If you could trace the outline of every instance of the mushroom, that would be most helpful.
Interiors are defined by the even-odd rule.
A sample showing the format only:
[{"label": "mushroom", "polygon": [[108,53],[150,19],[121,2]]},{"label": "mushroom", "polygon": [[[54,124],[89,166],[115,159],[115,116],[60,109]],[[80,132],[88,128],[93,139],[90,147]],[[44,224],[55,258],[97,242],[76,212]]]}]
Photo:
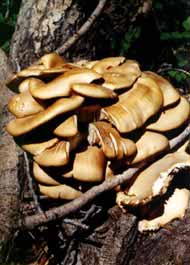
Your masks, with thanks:
[{"label": "mushroom", "polygon": [[33,175],[36,180],[40,183],[47,185],[59,185],[60,183],[48,175],[36,162],[33,162]]},{"label": "mushroom", "polygon": [[64,185],[51,186],[37,185],[39,186],[39,190],[42,194],[47,196],[53,199],[57,199],[72,200],[78,198],[83,193],[67,185],[63,184]]},{"label": "mushroom", "polygon": [[39,59],[38,64],[43,64],[45,69],[54,68],[58,68],[64,66],[66,62],[65,61],[62,57],[57,54],[58,53],[52,52],[54,53],[50,53],[43,56]]},{"label": "mushroom", "polygon": [[93,122],[99,120],[101,107],[100,105],[96,104],[97,105],[93,105],[81,106],[76,112],[76,116],[77,114],[78,120],[79,122],[86,123]]},{"label": "mushroom", "polygon": [[133,86],[131,90],[120,95],[119,98],[119,102],[116,103],[110,106],[106,107],[101,110],[100,119],[104,121],[104,119],[109,121],[122,133],[126,133],[141,127],[148,119],[159,111],[163,103],[163,99],[162,94],[160,89],[157,85],[152,79],[148,78],[141,77]]},{"label": "mushroom", "polygon": [[30,86],[35,87],[41,86],[45,84],[42,80],[35,78],[31,77],[24,80],[24,81],[20,83],[18,89],[20,93],[24,92],[29,91],[29,88]]},{"label": "mushroom", "polygon": [[76,83],[83,82],[89,83],[96,79],[102,78],[99,74],[92,70],[90,69],[84,68],[82,69],[76,69],[68,71],[61,75],[44,85],[37,87],[31,87],[30,90],[31,93],[34,97],[42,99],[48,99],[58,97],[63,97],[68,96],[70,95],[72,90],[71,86]]},{"label": "mushroom", "polygon": [[99,182],[105,179],[106,160],[104,154],[102,150],[95,146],[90,146],[84,151],[76,154],[74,161],[73,168],[73,177],[78,180],[88,182]]},{"label": "mushroom", "polygon": [[143,220],[138,223],[138,230],[141,232],[158,230],[159,228],[164,226],[174,219],[183,219],[185,212],[188,207],[190,195],[190,191],[184,188],[185,189],[178,189],[176,188],[173,194],[165,204],[164,207],[164,211],[162,215],[158,217],[151,220]]},{"label": "mushroom", "polygon": [[52,167],[50,166],[57,167],[66,165],[69,161],[69,156],[70,146],[69,142],[59,141],[61,142],[59,142],[50,148],[46,149],[42,152],[37,155],[34,156],[34,160],[40,165],[46,167]]},{"label": "mushroom", "polygon": [[39,113],[45,109],[45,105],[43,102],[39,101],[32,97],[29,91],[26,91],[19,94],[17,94],[11,98],[8,104],[8,108],[10,112],[16,116],[17,118],[21,118],[29,116],[33,114]]},{"label": "mushroom", "polygon": [[52,139],[44,142],[28,144],[22,145],[22,148],[26,151],[34,155],[37,155],[41,153],[47,149],[52,147],[59,142],[59,139],[58,138],[54,138]]},{"label": "mushroom", "polygon": [[79,107],[84,102],[84,98],[78,95],[73,95],[72,97],[68,98],[63,98],[59,99],[56,101],[46,109],[36,114],[23,118],[19,118],[15,120],[10,121],[7,126],[6,128],[9,133],[14,136],[18,136],[26,133],[49,121],[56,117],[57,116],[73,110]]},{"label": "mushroom", "polygon": [[190,166],[190,156],[184,152],[180,152],[176,151],[176,152],[165,155],[164,157],[154,163],[144,170],[138,175],[133,183],[129,189],[118,193],[116,201],[121,208],[125,205],[134,205],[143,204],[148,202],[155,196],[163,194],[166,192],[169,185],[174,176],[174,170],[178,170],[178,169]]},{"label": "mushroom", "polygon": [[118,66],[110,68],[104,73],[103,72],[103,77],[105,81],[102,86],[115,90],[113,89],[127,88],[131,86],[134,82],[141,74],[140,67],[139,69],[139,64],[135,61],[131,60],[127,60],[126,62]]},{"label": "mushroom", "polygon": [[105,58],[101,60],[96,63],[95,64],[95,65],[91,68],[95,71],[100,74],[104,73],[106,71],[112,67],[117,66],[125,61],[125,57],[107,57],[109,58]]},{"label": "mushroom", "polygon": [[150,71],[147,71],[143,73],[143,76],[152,78],[158,85],[160,88],[163,94],[163,106],[165,107],[177,102],[180,98],[180,95],[178,91],[174,88],[170,82],[161,76],[157,74]]},{"label": "mushroom", "polygon": [[189,117],[190,113],[190,105],[188,101],[183,97],[182,98],[181,96],[180,101],[176,106],[163,111],[156,121],[150,124],[145,129],[157,131],[159,132],[163,132],[178,128],[179,127],[186,122]]},{"label": "mushroom", "polygon": [[55,135],[62,137],[71,137],[76,135],[78,131],[77,120],[77,115],[72,115],[72,116],[68,118],[57,127],[56,128],[53,132]]},{"label": "mushroom", "polygon": [[131,161],[128,161],[127,159],[127,163],[132,164],[138,163],[143,161],[147,159],[160,153],[168,148],[169,148],[169,142],[167,138],[163,135],[158,133],[149,131],[145,131],[145,133],[141,135],[141,136],[136,143],[137,151],[136,155],[135,155]]},{"label": "mushroom", "polygon": [[100,85],[92,84],[79,83],[77,84],[72,85],[72,90],[77,93],[83,96],[94,98],[116,98],[118,97],[116,93],[115,93],[111,90]]},{"label": "mushroom", "polygon": [[112,125],[106,122],[100,121],[93,123],[89,124],[89,129],[88,142],[92,145],[96,144],[100,146],[101,146],[105,156],[109,159],[121,159],[125,157],[128,157],[136,153],[136,146],[135,144],[132,140],[123,138],[120,136],[116,129],[112,127]]}]

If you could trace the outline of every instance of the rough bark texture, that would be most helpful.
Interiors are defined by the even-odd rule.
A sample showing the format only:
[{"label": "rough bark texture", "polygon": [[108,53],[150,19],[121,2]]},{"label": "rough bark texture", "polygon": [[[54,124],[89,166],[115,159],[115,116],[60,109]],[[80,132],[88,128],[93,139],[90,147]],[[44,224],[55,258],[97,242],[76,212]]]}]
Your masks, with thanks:
[{"label": "rough bark texture", "polygon": [[18,160],[15,143],[13,139],[5,130],[5,126],[10,118],[11,115],[8,113],[7,106],[7,102],[9,98],[14,94],[8,90],[8,89],[5,85],[5,81],[11,73],[11,70],[6,56],[0,49],[0,114],[0,264],[4,264],[3,261],[6,255],[7,243],[10,243],[12,237],[16,227],[17,227],[19,207],[19,185],[17,177],[18,172],[17,167]]},{"label": "rough bark texture", "polygon": [[[37,59],[43,54],[55,50],[59,47],[70,37],[75,33],[88,18],[96,6],[98,1],[63,0],[26,0],[28,1],[23,1],[18,18],[16,29],[12,40],[11,53],[11,58],[14,63],[15,67],[24,67]],[[129,23],[134,22],[137,16],[142,13],[147,11],[145,3],[149,3],[149,1],[143,0],[128,1],[122,0],[110,0],[106,5],[101,15],[84,37],[78,40],[73,46],[65,55],[63,56],[72,60],[98,58],[112,55],[113,51],[112,49],[113,39],[121,39],[127,30]]]}]

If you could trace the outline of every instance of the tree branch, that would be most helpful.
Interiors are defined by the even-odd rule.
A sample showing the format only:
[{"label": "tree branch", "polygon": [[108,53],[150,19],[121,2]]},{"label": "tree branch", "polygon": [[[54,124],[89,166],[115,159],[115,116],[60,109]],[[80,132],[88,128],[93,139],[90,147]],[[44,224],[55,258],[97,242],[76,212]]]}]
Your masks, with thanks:
[{"label": "tree branch", "polygon": [[91,26],[99,15],[100,15],[107,1],[108,0],[100,0],[97,6],[93,12],[88,19],[75,34],[71,37],[60,47],[56,49],[56,52],[59,54],[63,54],[83,35],[89,30]]},{"label": "tree branch", "polygon": [[[148,164],[148,162],[144,162],[137,167],[127,169],[126,171],[121,174],[117,175],[113,178],[105,180],[103,183],[92,188],[86,192],[78,198],[64,205],[48,210],[47,211],[43,213],[39,213],[32,216],[26,216],[21,226],[26,229],[32,229],[37,226],[44,224],[50,221],[56,220],[57,218],[64,217],[69,214],[75,212],[91,201],[96,197],[104,192],[108,191],[114,188],[114,187],[123,183],[130,179],[139,171],[146,165]],[[171,140],[170,141],[170,148],[172,149],[176,148],[179,144],[185,141],[190,135],[190,125],[188,125],[179,135]]]}]

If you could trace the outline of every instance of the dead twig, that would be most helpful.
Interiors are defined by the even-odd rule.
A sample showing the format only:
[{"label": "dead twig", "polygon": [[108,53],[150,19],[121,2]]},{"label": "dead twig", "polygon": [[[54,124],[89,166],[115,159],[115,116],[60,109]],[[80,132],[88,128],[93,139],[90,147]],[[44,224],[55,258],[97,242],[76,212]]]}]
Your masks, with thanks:
[{"label": "dead twig", "polygon": [[83,35],[87,32],[96,19],[101,13],[107,1],[108,0],[100,0],[94,11],[92,13],[88,19],[75,34],[71,37],[60,47],[56,49],[56,52],[59,54],[63,54]]},{"label": "dead twig", "polygon": [[[86,192],[78,198],[64,205],[48,210],[47,211],[43,213],[39,213],[32,216],[28,216],[23,220],[22,224],[21,224],[23,228],[28,229],[32,229],[38,226],[57,219],[61,217],[64,217],[80,209],[85,205],[104,192],[108,191],[112,189],[116,186],[121,184],[130,179],[139,171],[146,165],[149,163],[147,162],[141,164],[137,167],[127,169],[126,171],[121,174],[117,175],[113,178],[105,180],[103,183],[92,188]],[[170,141],[170,148],[172,149],[176,148],[179,144],[184,142],[190,135],[190,125],[188,125],[180,134],[171,140]]]}]

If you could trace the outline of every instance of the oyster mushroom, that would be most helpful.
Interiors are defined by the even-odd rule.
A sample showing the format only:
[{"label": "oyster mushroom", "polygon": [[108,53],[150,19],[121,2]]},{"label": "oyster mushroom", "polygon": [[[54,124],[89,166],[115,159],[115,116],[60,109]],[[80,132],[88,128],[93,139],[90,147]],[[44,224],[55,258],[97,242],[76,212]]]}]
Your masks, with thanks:
[{"label": "oyster mushroom", "polygon": [[70,146],[69,142],[60,141],[52,147],[44,150],[44,151],[39,154],[34,156],[34,160],[40,165],[46,167],[52,167],[50,166],[57,167],[66,165],[69,161],[69,156]]},{"label": "oyster mushroom", "polygon": [[173,107],[162,112],[158,119],[154,122],[148,125],[146,128],[147,129],[156,131],[161,132],[167,131],[178,128],[179,127],[187,121],[190,115],[190,105],[188,101],[183,97],[182,98],[181,96],[180,101],[177,105],[178,106]]},{"label": "oyster mushroom", "polygon": [[60,183],[48,175],[36,162],[33,162],[33,175],[36,180],[40,183],[47,185],[59,185]]},{"label": "oyster mushroom", "polygon": [[68,118],[57,127],[56,128],[54,131],[54,134],[61,137],[71,137],[76,135],[78,131],[77,118],[77,116],[76,115],[72,115],[72,116]]},{"label": "oyster mushroom", "polygon": [[44,142],[28,144],[22,145],[22,148],[26,151],[34,155],[37,155],[41,153],[47,149],[52,147],[59,142],[59,139],[58,138],[54,138],[52,139]]},{"label": "oyster mushroom", "polygon": [[43,81],[37,78],[35,78],[31,77],[26,79],[20,83],[18,89],[20,93],[24,92],[29,91],[29,88],[30,86],[35,87],[41,86],[45,84]]},{"label": "oyster mushroom", "polygon": [[29,91],[26,91],[19,94],[17,94],[11,98],[8,104],[8,108],[10,112],[16,116],[17,118],[21,118],[29,116],[33,114],[39,113],[45,109],[45,105],[43,102],[39,101],[32,97]]},{"label": "oyster mushroom", "polygon": [[100,119],[104,121],[104,119],[109,121],[122,133],[126,133],[141,127],[148,119],[159,111],[162,106],[163,102],[162,92],[155,82],[149,78],[140,77],[134,85],[131,90],[120,95],[119,98],[119,102],[116,103],[110,106],[106,107],[101,110]]},{"label": "oyster mushroom", "polygon": [[168,154],[162,158],[151,165],[140,173],[136,178],[134,182],[129,189],[123,192],[119,192],[116,199],[117,203],[121,208],[125,205],[133,205],[142,204],[146,203],[152,199],[152,197],[162,194],[166,192],[169,185],[174,176],[174,171],[184,167],[190,167],[190,155],[184,152],[180,152],[176,151],[176,152]]},{"label": "oyster mushroom", "polygon": [[42,194],[47,196],[53,199],[57,199],[72,200],[79,197],[79,196],[83,193],[67,185],[63,184],[64,185],[51,186],[37,185],[39,186],[39,190]]},{"label": "oyster mushroom", "polygon": [[143,220],[138,223],[138,229],[140,232],[151,231],[157,230],[167,224],[171,221],[175,219],[183,219],[185,212],[188,207],[190,195],[190,191],[186,189],[175,189],[174,193],[173,194],[169,199],[164,206],[164,211],[162,215],[158,217],[151,220]]},{"label": "oyster mushroom", "polygon": [[101,149],[95,146],[90,146],[84,151],[76,154],[76,156],[74,160],[73,169],[73,177],[78,180],[88,182],[99,182],[105,179],[106,160],[104,154]]},{"label": "oyster mushroom", "polygon": [[9,122],[6,128],[9,133],[14,136],[18,136],[26,133],[49,121],[56,117],[57,116],[73,110],[79,107],[84,102],[84,98],[78,95],[75,95],[69,98],[63,98],[59,99],[56,101],[54,103],[44,110],[36,114],[27,117],[21,118],[16,119]]},{"label": "oyster mushroom", "polygon": [[177,102],[180,98],[180,95],[178,91],[174,88],[170,82],[161,76],[157,74],[150,71],[147,71],[142,74],[146,76],[147,76],[151,78],[157,83],[161,90],[163,94],[163,106],[165,107],[172,104]]},{"label": "oyster mushroom", "polygon": [[42,86],[36,87],[31,87],[30,90],[31,94],[35,97],[41,99],[48,99],[58,97],[63,97],[68,96],[70,95],[72,90],[71,86],[76,83],[80,83],[84,82],[89,83],[96,79],[102,78],[99,74],[92,70],[90,69],[84,68],[82,69],[77,69],[71,70],[59,76],[46,84]]},{"label": "oyster mushroom", "polygon": [[123,88],[127,88],[131,86],[134,82],[141,74],[140,67],[139,69],[139,64],[135,61],[131,60],[127,60],[126,62],[120,65],[109,69],[104,73],[103,72],[103,77],[105,81],[103,84],[103,86],[109,88],[113,90]]},{"label": "oyster mushroom", "polygon": [[116,129],[112,127],[112,125],[106,122],[100,121],[93,123],[89,124],[89,129],[88,142],[92,145],[97,144],[101,147],[103,151],[105,156],[109,159],[121,159],[125,157],[128,157],[136,153],[136,146],[134,142],[132,140],[123,138],[120,136]]},{"label": "oyster mushroom", "polygon": [[96,63],[95,64],[95,65],[91,68],[95,71],[100,74],[104,73],[106,71],[112,67],[117,66],[125,61],[125,57],[107,57],[109,58],[105,58],[101,60],[100,60]]},{"label": "oyster mushroom", "polygon": [[127,163],[132,164],[138,163],[143,161],[153,156],[153,155],[160,154],[160,153],[168,148],[169,148],[169,142],[167,138],[164,135],[157,133],[149,131],[145,131],[145,133],[140,137],[136,143],[137,151],[136,155],[134,157],[131,161],[127,161]]},{"label": "oyster mushroom", "polygon": [[100,85],[93,84],[79,83],[77,84],[72,85],[72,90],[79,94],[83,96],[95,98],[116,98],[118,97],[116,93],[115,93],[111,90]]},{"label": "oyster mushroom", "polygon": [[50,53],[43,56],[39,59],[38,64],[42,64],[47,69],[52,68],[56,68],[61,67],[66,63],[64,59],[56,53],[54,52],[52,53]]}]

